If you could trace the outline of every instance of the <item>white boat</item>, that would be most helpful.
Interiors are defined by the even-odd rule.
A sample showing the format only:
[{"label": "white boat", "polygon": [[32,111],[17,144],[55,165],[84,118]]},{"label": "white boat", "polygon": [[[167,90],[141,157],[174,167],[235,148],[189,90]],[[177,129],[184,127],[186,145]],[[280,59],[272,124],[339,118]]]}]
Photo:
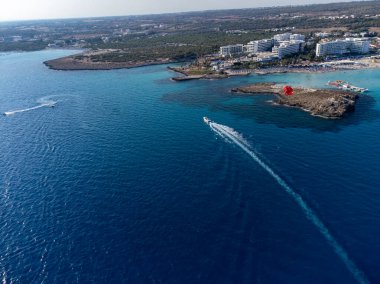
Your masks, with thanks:
[{"label": "white boat", "polygon": [[331,82],[330,81],[327,83],[330,87],[331,86],[344,90],[352,91],[357,92],[363,93],[368,91],[368,89],[355,86],[351,85],[348,83],[344,81],[340,80],[338,80]]},{"label": "white boat", "polygon": [[207,117],[203,117],[203,121],[207,124],[211,123],[211,120]]}]

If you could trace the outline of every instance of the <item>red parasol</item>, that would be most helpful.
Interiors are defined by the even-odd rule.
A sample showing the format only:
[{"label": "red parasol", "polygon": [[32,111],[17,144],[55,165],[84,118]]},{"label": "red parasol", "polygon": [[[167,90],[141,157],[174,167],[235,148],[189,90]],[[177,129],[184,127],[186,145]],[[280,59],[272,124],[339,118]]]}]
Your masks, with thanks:
[{"label": "red parasol", "polygon": [[293,89],[291,86],[285,85],[283,88],[284,93],[286,96],[290,96],[294,94]]}]

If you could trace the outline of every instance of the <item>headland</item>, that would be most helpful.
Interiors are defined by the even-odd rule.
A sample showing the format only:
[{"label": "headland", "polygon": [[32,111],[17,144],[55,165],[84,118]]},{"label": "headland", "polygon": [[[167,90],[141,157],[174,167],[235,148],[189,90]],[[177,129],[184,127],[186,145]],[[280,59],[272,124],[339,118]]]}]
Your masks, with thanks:
[{"label": "headland", "polygon": [[77,70],[104,70],[121,69],[125,69],[141,67],[152,65],[158,65],[163,64],[174,63],[178,61],[170,58],[157,58],[149,60],[127,60],[129,61],[122,60],[118,61],[114,58],[107,60],[107,56],[108,56],[117,52],[116,50],[98,50],[96,51],[85,51],[82,53],[46,61],[43,63],[51,69],[56,70],[72,71]]}]

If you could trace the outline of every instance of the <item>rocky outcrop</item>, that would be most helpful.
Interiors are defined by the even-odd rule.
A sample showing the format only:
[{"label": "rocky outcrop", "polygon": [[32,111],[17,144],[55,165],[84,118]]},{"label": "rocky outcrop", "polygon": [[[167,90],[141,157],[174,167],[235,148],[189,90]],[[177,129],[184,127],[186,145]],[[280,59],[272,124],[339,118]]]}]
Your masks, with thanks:
[{"label": "rocky outcrop", "polygon": [[146,66],[173,63],[177,61],[169,59],[163,59],[140,61],[112,62],[102,61],[92,61],[89,56],[83,56],[83,58],[73,55],[61,58],[46,61],[43,63],[51,69],[56,70],[74,71],[72,70],[103,70],[122,69],[126,69]]},{"label": "rocky outcrop", "polygon": [[183,81],[196,80],[204,79],[207,80],[211,80],[224,79],[229,77],[228,75],[222,74],[207,74],[205,75],[193,75],[177,77],[173,77],[172,80],[179,82]]},{"label": "rocky outcrop", "polygon": [[282,105],[300,108],[311,113],[312,115],[316,115],[327,118],[339,118],[343,116],[347,113],[353,111],[355,108],[356,99],[358,98],[358,94],[351,92],[339,90],[323,89],[314,89],[298,87],[293,87],[294,94],[290,96],[286,96],[283,91],[283,86],[275,83],[259,83],[248,86],[232,89],[232,92],[248,93],[253,94],[276,94],[277,99],[273,102]]},{"label": "rocky outcrop", "polygon": [[211,72],[209,71],[202,71],[205,73],[201,74],[193,74],[190,69],[188,69],[180,67],[170,67],[169,65],[168,69],[170,70],[185,75],[183,76],[177,77],[173,77],[172,80],[179,82],[184,81],[195,80],[206,79],[208,80],[223,79],[231,77],[228,74]]}]

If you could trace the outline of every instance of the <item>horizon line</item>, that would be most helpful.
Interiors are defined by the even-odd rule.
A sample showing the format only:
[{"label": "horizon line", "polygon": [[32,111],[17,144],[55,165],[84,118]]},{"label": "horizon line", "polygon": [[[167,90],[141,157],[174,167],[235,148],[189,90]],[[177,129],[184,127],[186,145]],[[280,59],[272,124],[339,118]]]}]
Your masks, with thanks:
[{"label": "horizon line", "polygon": [[352,0],[344,1],[344,0],[339,2],[319,3],[304,4],[292,5],[291,4],[285,5],[264,6],[252,7],[239,8],[219,9],[192,10],[184,11],[163,12],[142,14],[139,13],[126,15],[113,15],[91,16],[68,17],[56,18],[36,18],[20,19],[16,19],[0,20],[0,24],[5,23],[27,22],[38,21],[46,21],[69,20],[92,19],[112,18],[123,17],[139,17],[148,16],[169,15],[180,14],[201,13],[206,12],[229,11],[247,10],[264,9],[292,7],[300,7],[320,5],[340,4],[345,3],[368,2],[376,2],[379,0]]}]

